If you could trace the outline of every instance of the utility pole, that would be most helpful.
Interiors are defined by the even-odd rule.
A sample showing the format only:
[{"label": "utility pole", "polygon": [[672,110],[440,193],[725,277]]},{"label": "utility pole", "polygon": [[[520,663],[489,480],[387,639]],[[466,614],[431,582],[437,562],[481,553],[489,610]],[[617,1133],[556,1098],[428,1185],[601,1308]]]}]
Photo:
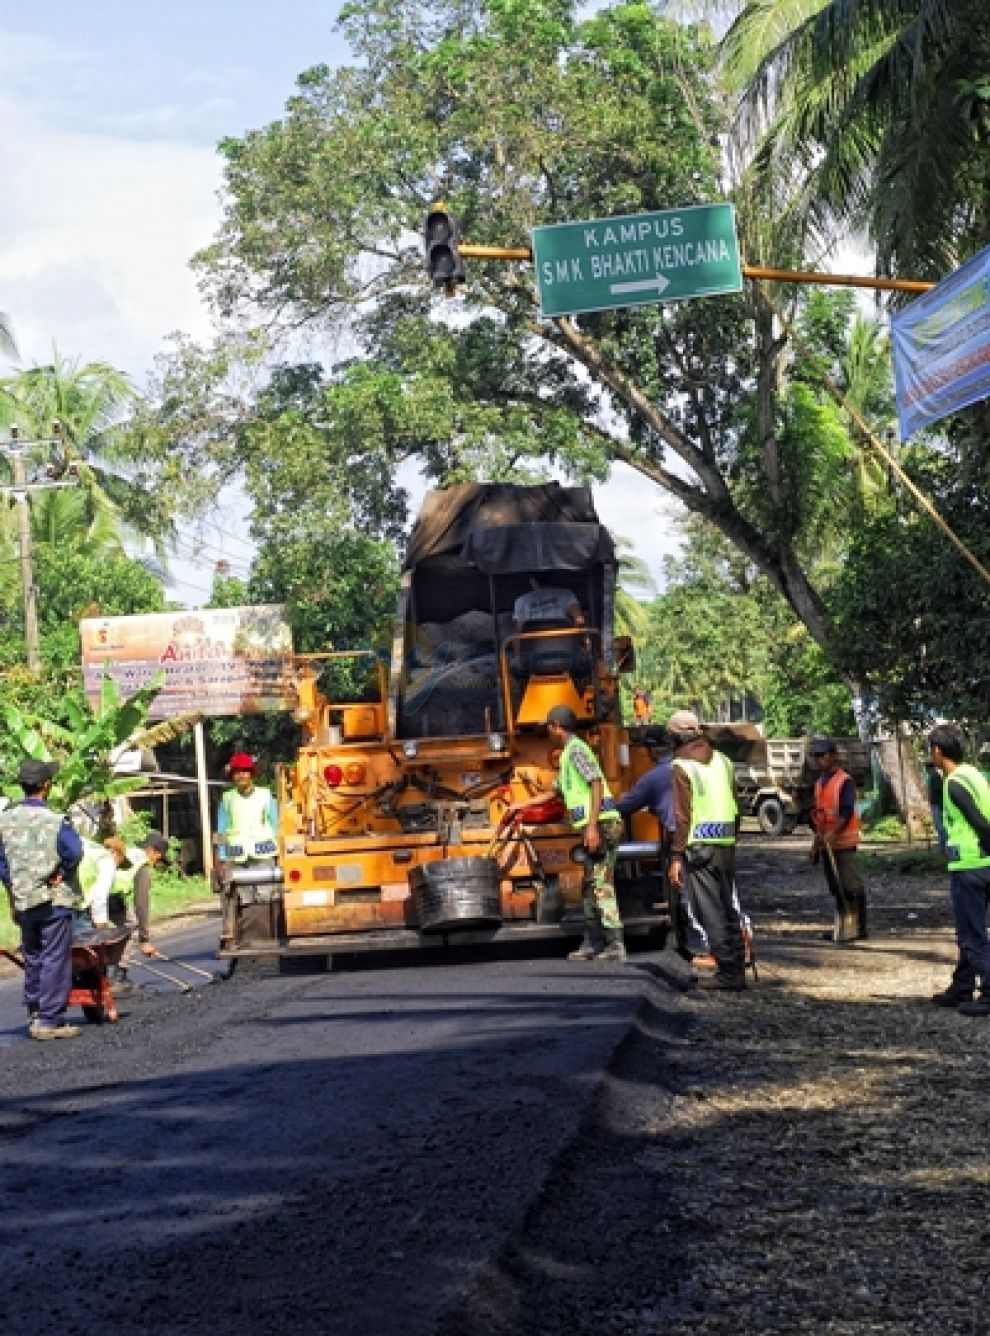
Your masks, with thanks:
[{"label": "utility pole", "polygon": [[[11,460],[13,486],[0,488],[0,492],[13,497],[17,510],[20,567],[22,588],[27,666],[32,673],[40,672],[40,645],[38,621],[37,588],[33,578],[32,542],[28,496],[30,492],[75,485],[77,478],[76,468],[63,454],[61,458],[52,457],[47,472],[52,481],[29,483],[27,479],[26,454],[33,448],[44,445],[53,450],[63,450],[61,424],[55,421],[50,438],[22,439],[18,425],[11,425],[9,442],[2,448]],[[72,475],[71,481],[57,481],[66,471]]]}]

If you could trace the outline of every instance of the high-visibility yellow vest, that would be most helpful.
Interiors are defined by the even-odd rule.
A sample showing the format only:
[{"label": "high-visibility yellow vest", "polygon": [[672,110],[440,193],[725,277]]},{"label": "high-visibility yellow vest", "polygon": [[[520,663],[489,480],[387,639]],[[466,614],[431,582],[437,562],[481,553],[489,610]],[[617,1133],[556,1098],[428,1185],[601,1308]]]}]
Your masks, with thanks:
[{"label": "high-visibility yellow vest", "polygon": [[990,865],[990,857],[981,853],[978,835],[952,800],[949,791],[949,782],[957,782],[971,795],[982,817],[990,822],[990,784],[980,771],[972,765],[963,764],[958,766],[948,775],[943,778],[943,822],[945,826],[949,856],[948,867],[950,871],[966,870]]},{"label": "high-visibility yellow vest", "polygon": [[678,758],[672,763],[689,777],[692,790],[691,825],[687,844],[734,845],[736,838],[736,821],[738,810],[734,795],[732,761],[716,749],[707,763],[692,759]]},{"label": "high-visibility yellow vest", "polygon": [[574,829],[580,830],[587,826],[590,812],[591,784],[581,776],[571,759],[575,751],[584,751],[594,764],[602,785],[600,819],[619,820],[619,815],[607,783],[592,749],[582,739],[572,735],[561,754],[559,774],[559,786],[568,814],[568,818]]},{"label": "high-visibility yellow vest", "polygon": [[[112,854],[105,847],[82,837],[83,857],[77,869],[80,888],[83,894],[83,907],[89,911],[94,905],[94,893],[100,888],[101,876],[108,893],[117,877]],[[100,894],[100,917],[104,916],[106,911],[105,894]]]},{"label": "high-visibility yellow vest", "polygon": [[273,858],[276,853],[275,832],[272,827],[270,809],[272,800],[270,791],[263,787],[254,787],[250,794],[243,795],[235,789],[225,791],[221,799],[228,825],[221,835],[228,861],[244,863],[251,858]]},{"label": "high-visibility yellow vest", "polygon": [[126,847],[125,852],[125,857],[129,866],[118,868],[115,874],[112,888],[114,893],[129,898],[133,898],[135,880],[140,868],[147,864],[148,860],[143,850],[135,847]]}]

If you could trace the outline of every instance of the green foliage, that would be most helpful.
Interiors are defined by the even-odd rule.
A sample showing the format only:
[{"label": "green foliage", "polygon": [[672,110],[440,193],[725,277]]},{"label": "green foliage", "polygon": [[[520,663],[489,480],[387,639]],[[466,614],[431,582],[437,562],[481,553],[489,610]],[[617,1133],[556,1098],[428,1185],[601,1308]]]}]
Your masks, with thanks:
[{"label": "green foliage", "polygon": [[116,778],[113,773],[112,752],[146,724],[149,706],[165,681],[161,670],[149,683],[125,699],[108,672],[104,676],[98,708],[92,710],[80,708],[73,702],[65,702],[69,727],[43,717],[26,715],[13,705],[7,705],[3,711],[7,739],[13,758],[12,770],[24,758],[57,759],[61,767],[52,784],[51,804],[59,810],[65,810],[82,797],[107,798],[140,786],[144,782],[140,777]]},{"label": "green foliage", "polygon": [[817,732],[854,733],[848,688],[838,680],[820,648],[769,584],[710,527],[694,520],[684,527],[687,543],[683,556],[666,562],[666,591],[648,607],[649,626],[639,645],[637,680],[648,686],[655,720],[675,709],[691,706],[710,719],[729,700],[756,699],[767,736],[797,736]]},{"label": "green foliage", "polygon": [[[872,524],[855,535],[847,564],[835,586],[835,604],[840,617],[843,656],[854,666],[868,664],[882,712],[926,726],[939,716],[979,726],[987,720],[990,683],[985,647],[990,606],[988,585],[928,517],[890,502],[873,516]],[[953,442],[943,441],[936,452],[918,447],[903,452],[901,463],[984,565],[990,564],[990,514],[986,500],[989,478],[979,441],[985,439],[980,419],[990,420],[984,405],[969,439],[957,433]]]},{"label": "green foliage", "polygon": [[739,129],[764,181],[787,182],[788,194],[779,206],[828,242],[839,227],[848,231],[866,223],[877,246],[879,271],[939,279],[990,239],[990,219],[986,210],[990,108],[986,75],[990,42],[990,14],[983,0],[872,0],[856,5],[844,0],[749,0],[724,41],[725,64],[744,91]]}]

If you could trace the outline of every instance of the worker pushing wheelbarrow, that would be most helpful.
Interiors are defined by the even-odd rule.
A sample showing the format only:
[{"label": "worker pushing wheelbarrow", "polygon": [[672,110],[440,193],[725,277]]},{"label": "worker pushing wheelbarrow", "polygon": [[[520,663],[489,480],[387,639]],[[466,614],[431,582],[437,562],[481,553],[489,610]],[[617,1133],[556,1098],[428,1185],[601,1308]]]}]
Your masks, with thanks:
[{"label": "worker pushing wheelbarrow", "polygon": [[[119,1017],[109,977],[110,969],[119,964],[126,950],[131,934],[131,929],[112,928],[107,931],[89,934],[73,941],[71,947],[71,982],[64,1006],[80,1006],[86,1021],[90,1023],[116,1022]],[[0,955],[25,971],[25,959],[21,952],[0,948]],[[32,1018],[29,1028],[34,1038],[37,1027],[36,1013],[28,1003]]]}]

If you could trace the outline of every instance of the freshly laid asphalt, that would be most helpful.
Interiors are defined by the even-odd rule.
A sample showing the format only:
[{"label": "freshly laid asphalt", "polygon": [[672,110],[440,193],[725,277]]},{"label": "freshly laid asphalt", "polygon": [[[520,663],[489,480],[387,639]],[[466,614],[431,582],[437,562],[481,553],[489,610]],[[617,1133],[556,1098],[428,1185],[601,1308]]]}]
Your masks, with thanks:
[{"label": "freshly laid asphalt", "polygon": [[[162,964],[197,986],[185,995],[158,980],[122,1002],[120,1024],[90,1027],[76,1040],[40,1045],[26,1039],[17,979],[0,980],[0,1239],[3,1249],[0,1307],[10,1331],[89,1334],[97,1324],[124,1333],[427,1333],[519,1224],[569,1140],[646,998],[675,1012],[684,1000],[658,976],[669,957],[643,953],[626,965],[575,966],[545,947],[519,955],[358,960],[325,974],[281,975],[271,966],[241,966],[232,980],[211,984]],[[158,940],[168,954],[212,970],[216,927],[213,921]]]}]

